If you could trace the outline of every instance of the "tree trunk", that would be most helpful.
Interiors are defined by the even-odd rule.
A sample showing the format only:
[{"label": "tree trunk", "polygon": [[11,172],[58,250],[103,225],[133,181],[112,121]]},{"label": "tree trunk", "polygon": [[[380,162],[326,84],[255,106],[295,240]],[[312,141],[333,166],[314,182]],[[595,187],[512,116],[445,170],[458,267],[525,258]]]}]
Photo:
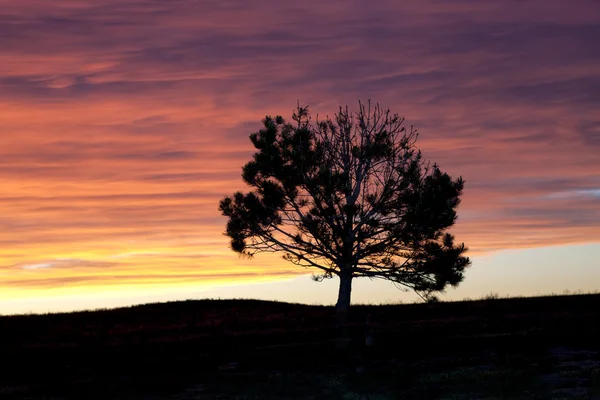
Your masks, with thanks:
[{"label": "tree trunk", "polygon": [[340,284],[339,288],[338,299],[336,305],[336,311],[339,313],[345,313],[347,314],[350,308],[351,297],[352,275],[343,271],[339,275],[340,280]]},{"label": "tree trunk", "polygon": [[351,273],[346,273],[345,271],[341,271],[340,276],[340,284],[338,298],[336,305],[336,316],[339,333],[337,344],[338,349],[343,350],[347,348],[350,342],[350,336],[348,328],[349,313],[350,309],[351,293],[352,277]]}]

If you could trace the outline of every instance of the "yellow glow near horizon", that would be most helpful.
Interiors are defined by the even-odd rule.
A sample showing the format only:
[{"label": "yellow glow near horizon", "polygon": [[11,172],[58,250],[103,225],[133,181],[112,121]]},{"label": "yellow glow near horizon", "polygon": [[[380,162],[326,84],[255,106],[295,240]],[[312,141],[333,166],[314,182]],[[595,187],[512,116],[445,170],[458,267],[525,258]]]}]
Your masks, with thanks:
[{"label": "yellow glow near horizon", "polygon": [[[3,37],[0,61],[0,298],[3,309],[11,309],[10,301],[31,302],[111,293],[113,299],[150,295],[155,289],[176,297],[178,290],[231,293],[228,285],[239,284],[241,292],[284,299],[291,289],[286,282],[309,272],[283,262],[278,255],[261,255],[249,261],[233,254],[223,233],[226,221],[217,211],[220,198],[246,188],[239,173],[254,151],[248,138],[266,114],[290,117],[297,102],[309,105],[313,117],[333,116],[339,105],[357,106],[357,100],[373,99],[417,126],[422,154],[454,177],[462,175],[467,183],[453,234],[470,249],[469,255],[477,260],[500,259],[507,251],[600,243],[600,146],[597,87],[600,58],[589,29],[599,25],[600,3],[577,7],[558,0],[529,0],[516,15],[510,3],[460,1],[451,5],[431,1],[385,2],[370,8],[355,0],[338,4],[247,2],[239,10],[196,1],[148,5],[143,2],[21,0],[3,3]],[[584,267],[576,278],[558,269],[553,280],[587,287],[595,275]],[[487,288],[501,281],[501,273],[482,267],[466,274]],[[524,272],[553,261],[548,252],[531,252],[539,256]],[[587,251],[582,266],[596,265],[597,255]],[[255,24],[256,20],[273,20],[281,24]],[[563,57],[556,57],[556,48],[567,49]],[[536,292],[535,281],[522,289]],[[555,290],[552,282],[545,280],[547,290]],[[493,264],[507,272],[511,267]]]}]

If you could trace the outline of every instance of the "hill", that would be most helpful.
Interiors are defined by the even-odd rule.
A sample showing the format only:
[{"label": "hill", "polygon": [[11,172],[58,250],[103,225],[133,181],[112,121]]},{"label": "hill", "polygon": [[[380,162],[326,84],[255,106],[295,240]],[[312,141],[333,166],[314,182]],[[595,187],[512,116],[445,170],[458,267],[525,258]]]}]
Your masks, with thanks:
[{"label": "hill", "polygon": [[[108,310],[39,315],[0,316],[0,397],[5,398],[40,398],[50,394],[59,398],[237,398],[304,398],[349,398],[348,393],[387,396],[377,398],[437,398],[443,394],[467,390],[480,395],[490,388],[501,393],[556,390],[556,378],[546,377],[556,372],[558,359],[584,359],[585,366],[576,370],[578,379],[571,389],[588,395],[600,387],[600,294],[483,300],[426,304],[355,306],[350,324],[352,341],[348,351],[337,351],[335,345],[337,336],[332,307],[249,300],[201,300],[152,304]],[[372,346],[365,346],[366,332],[375,339]]]}]

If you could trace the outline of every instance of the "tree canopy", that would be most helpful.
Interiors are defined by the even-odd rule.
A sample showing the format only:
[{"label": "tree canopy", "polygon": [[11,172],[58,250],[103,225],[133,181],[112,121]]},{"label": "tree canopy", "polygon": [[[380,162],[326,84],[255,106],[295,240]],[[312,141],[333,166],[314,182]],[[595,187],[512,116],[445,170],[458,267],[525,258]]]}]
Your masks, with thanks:
[{"label": "tree canopy", "polygon": [[454,237],[446,231],[455,223],[464,183],[462,178],[453,179],[435,164],[425,161],[416,144],[418,134],[412,125],[407,131],[404,119],[379,106],[360,103],[356,113],[341,107],[334,117],[313,122],[306,107],[297,107],[289,124],[282,116],[264,117],[262,129],[250,135],[250,139],[257,151],[242,170],[242,179],[255,190],[246,193],[238,192],[221,200],[219,210],[228,218],[226,232],[234,251],[249,256],[264,252],[281,252],[285,260],[302,267],[313,268],[319,272],[313,276],[316,281],[337,276],[340,280],[337,308],[343,311],[350,307],[352,278],[363,277],[387,279],[399,287],[411,289],[426,299],[450,285],[456,286],[462,281],[464,270],[470,263],[464,244],[455,244]]}]

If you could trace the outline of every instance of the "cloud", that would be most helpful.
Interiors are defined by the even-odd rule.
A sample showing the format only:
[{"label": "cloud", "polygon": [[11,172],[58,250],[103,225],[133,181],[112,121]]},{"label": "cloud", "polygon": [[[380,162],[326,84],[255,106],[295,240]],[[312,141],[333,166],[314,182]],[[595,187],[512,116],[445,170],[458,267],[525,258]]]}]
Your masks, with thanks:
[{"label": "cloud", "polygon": [[27,264],[20,266],[20,268],[28,270],[33,270],[38,269],[49,268],[54,266],[54,264],[50,263],[39,263],[37,264]]},{"label": "cloud", "polygon": [[[260,121],[266,114],[290,117],[297,101],[310,104],[313,114],[332,115],[340,106],[371,98],[403,116],[421,132],[419,143],[425,155],[454,176],[463,175],[467,184],[454,233],[476,253],[511,248],[600,241],[596,192],[600,184],[600,168],[597,105],[600,100],[600,60],[595,39],[600,33],[600,2],[581,0],[577,7],[558,0],[507,2],[462,0],[380,1],[366,6],[362,1],[282,3],[273,0],[212,2],[144,0],[52,1],[23,0],[4,4],[0,22],[0,168],[0,249],[0,272],[4,276],[1,286],[50,287],[52,281],[66,285],[117,284],[123,276],[160,280],[167,269],[187,280],[197,279],[191,269],[209,281],[219,268],[226,280],[271,270],[298,273],[276,256],[241,262],[228,248],[223,218],[216,209],[220,198],[244,187],[240,169],[255,151],[247,136],[260,128]],[[116,272],[113,277],[78,277],[95,263]],[[20,281],[22,273],[44,274],[45,281]]]},{"label": "cloud", "polygon": [[600,146],[600,121],[595,121],[591,122],[584,122],[580,123],[578,129],[585,143],[592,146]]},{"label": "cloud", "polygon": [[56,259],[46,260],[34,263],[26,263],[14,266],[15,267],[24,270],[54,269],[83,268],[85,269],[90,268],[103,268],[115,266],[116,264],[112,263],[69,258],[60,258]]}]

